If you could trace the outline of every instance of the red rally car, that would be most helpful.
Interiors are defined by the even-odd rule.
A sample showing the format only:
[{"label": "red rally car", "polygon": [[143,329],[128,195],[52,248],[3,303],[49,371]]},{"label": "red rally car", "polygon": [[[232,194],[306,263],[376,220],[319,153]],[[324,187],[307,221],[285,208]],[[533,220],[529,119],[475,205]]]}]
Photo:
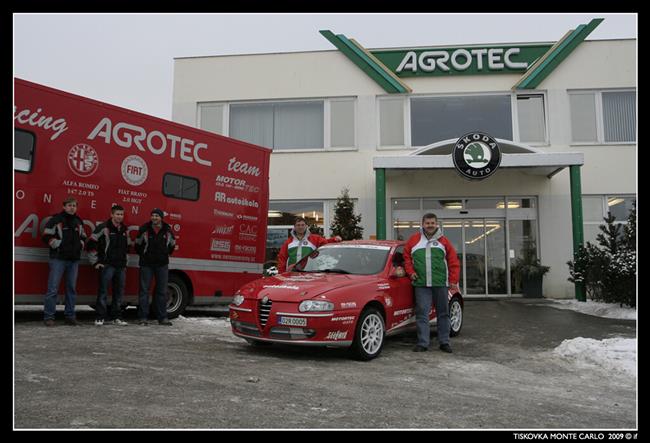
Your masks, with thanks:
[{"label": "red rally car", "polygon": [[[382,349],[385,337],[402,331],[415,323],[414,291],[409,278],[405,275],[403,252],[405,243],[401,241],[347,241],[324,245],[296,264],[292,271],[275,276],[258,279],[243,286],[236,293],[230,306],[230,319],[233,333],[252,344],[273,343],[337,347],[349,347],[358,359],[369,360],[378,356]],[[462,327],[464,301],[461,294],[449,292],[449,302],[452,336],[457,335]],[[436,323],[435,306],[430,313],[430,323]]]}]

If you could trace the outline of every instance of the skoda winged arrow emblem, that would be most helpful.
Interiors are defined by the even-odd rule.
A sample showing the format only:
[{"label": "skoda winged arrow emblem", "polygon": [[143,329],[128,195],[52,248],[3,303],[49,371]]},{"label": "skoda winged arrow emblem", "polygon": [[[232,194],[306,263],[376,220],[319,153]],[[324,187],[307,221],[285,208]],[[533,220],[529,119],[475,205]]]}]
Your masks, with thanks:
[{"label": "skoda winged arrow emblem", "polygon": [[495,139],[487,134],[479,132],[471,132],[459,138],[456,144],[452,155],[455,168],[465,178],[472,180],[480,180],[488,177],[494,173],[500,164],[501,160],[501,154],[500,149]]}]

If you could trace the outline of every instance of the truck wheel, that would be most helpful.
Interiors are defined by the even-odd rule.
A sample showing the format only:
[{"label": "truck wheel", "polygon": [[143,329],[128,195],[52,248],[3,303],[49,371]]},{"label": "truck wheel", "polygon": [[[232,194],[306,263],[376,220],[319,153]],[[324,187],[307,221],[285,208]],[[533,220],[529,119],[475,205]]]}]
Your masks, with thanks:
[{"label": "truck wheel", "polygon": [[169,319],[175,318],[182,314],[189,302],[189,291],[186,284],[181,277],[175,274],[170,274],[168,279],[167,296],[167,315]]},{"label": "truck wheel", "polygon": [[356,358],[363,361],[367,361],[375,358],[380,354],[383,347],[385,336],[385,326],[383,317],[380,311],[372,306],[364,310],[359,318],[355,331],[354,339],[351,350]]},{"label": "truck wheel", "polygon": [[458,296],[453,296],[449,303],[450,325],[450,336],[453,337],[458,335],[462,327],[463,319],[463,312],[462,305]]}]

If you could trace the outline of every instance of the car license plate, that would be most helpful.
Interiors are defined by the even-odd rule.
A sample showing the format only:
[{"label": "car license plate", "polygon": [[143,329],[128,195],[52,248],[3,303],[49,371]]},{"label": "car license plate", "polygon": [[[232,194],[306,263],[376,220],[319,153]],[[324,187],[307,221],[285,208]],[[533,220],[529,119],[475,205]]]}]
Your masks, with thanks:
[{"label": "car license plate", "polygon": [[278,320],[278,324],[283,325],[290,326],[294,326],[305,327],[307,324],[307,319],[305,318],[289,317],[279,317]]}]

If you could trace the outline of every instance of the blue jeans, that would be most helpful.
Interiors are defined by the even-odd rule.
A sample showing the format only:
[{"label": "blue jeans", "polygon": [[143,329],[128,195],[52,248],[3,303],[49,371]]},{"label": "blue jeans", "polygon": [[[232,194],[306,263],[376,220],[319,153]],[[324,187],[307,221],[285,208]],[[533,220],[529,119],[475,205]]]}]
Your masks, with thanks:
[{"label": "blue jeans", "polygon": [[153,277],[156,280],[153,303],[158,322],[167,319],[167,295],[168,273],[168,265],[163,266],[140,266],[140,273],[139,295],[138,306],[138,316],[140,320],[146,320],[149,314],[149,290]]},{"label": "blue jeans", "polygon": [[64,314],[66,318],[75,318],[76,286],[79,260],[71,260],[49,259],[49,265],[48,286],[44,301],[44,320],[54,320],[56,311],[57,297],[58,291],[62,278],[65,272],[65,307]]},{"label": "blue jeans", "polygon": [[430,334],[429,315],[432,305],[432,300],[435,304],[437,317],[437,339],[440,345],[449,344],[450,324],[450,318],[448,304],[448,287],[415,287],[417,338],[417,345],[428,348],[430,343]]},{"label": "blue jeans", "polygon": [[111,320],[117,319],[121,319],[121,305],[124,294],[126,271],[126,267],[117,268],[106,264],[100,271],[98,295],[96,301],[96,319],[107,320],[107,295],[109,283],[112,283],[112,297],[110,317]]}]

